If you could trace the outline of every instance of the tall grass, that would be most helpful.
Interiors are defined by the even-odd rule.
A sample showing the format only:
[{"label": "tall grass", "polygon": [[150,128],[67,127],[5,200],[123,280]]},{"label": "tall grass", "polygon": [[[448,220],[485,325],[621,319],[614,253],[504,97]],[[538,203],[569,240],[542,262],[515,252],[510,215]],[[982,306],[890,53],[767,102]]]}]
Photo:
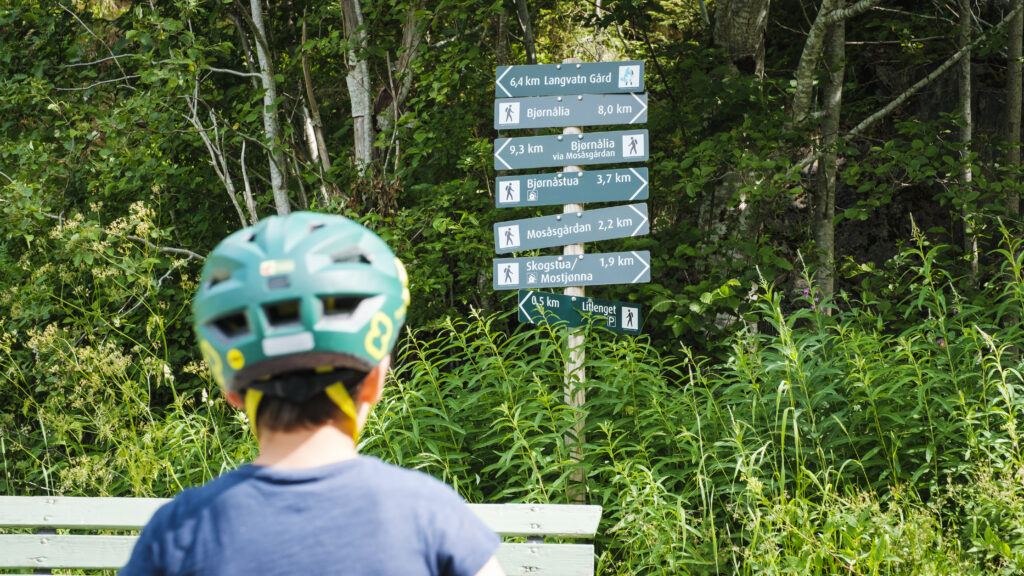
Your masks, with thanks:
[{"label": "tall grass", "polygon": [[[568,406],[564,391],[565,334],[561,330],[529,326],[505,333],[503,317],[475,314],[405,338],[384,396],[363,436],[361,451],[444,479],[471,501],[572,502],[578,491],[573,482],[581,470],[585,499],[605,508],[598,538],[600,574],[1020,574],[1024,568],[1024,460],[1021,447],[1021,310],[1024,305],[1024,255],[1021,242],[1007,237],[996,255],[1004,261],[1004,271],[969,299],[957,290],[957,282],[938,265],[944,251],[921,238],[903,254],[903,268],[888,301],[842,294],[834,303],[789,296],[763,285],[746,326],[722,345],[728,353],[714,361],[684,347],[666,355],[644,338],[619,337],[595,325],[587,328],[585,407]],[[243,421],[214,394],[200,368],[169,370],[169,356],[159,350],[110,345],[104,334],[84,335],[68,324],[33,332],[25,342],[9,335],[0,337],[1,402],[12,409],[0,416],[0,479],[7,493],[171,495],[183,486],[203,482],[253,455]],[[579,458],[570,450],[572,431],[582,421],[584,440]]]}]

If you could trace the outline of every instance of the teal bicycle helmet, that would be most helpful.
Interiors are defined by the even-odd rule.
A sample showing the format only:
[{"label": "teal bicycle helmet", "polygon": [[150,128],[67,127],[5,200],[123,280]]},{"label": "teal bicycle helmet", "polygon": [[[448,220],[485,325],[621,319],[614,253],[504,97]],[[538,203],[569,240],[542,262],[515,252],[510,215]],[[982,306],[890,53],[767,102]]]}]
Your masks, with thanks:
[{"label": "teal bicycle helmet", "polygon": [[238,392],[251,389],[266,393],[300,402],[344,378],[349,385],[373,369],[392,350],[405,318],[410,299],[406,270],[383,240],[364,226],[340,216],[299,211],[283,217],[274,216],[227,236],[210,254],[203,267],[199,289],[193,301],[194,325],[202,353],[217,383],[226,390]]}]

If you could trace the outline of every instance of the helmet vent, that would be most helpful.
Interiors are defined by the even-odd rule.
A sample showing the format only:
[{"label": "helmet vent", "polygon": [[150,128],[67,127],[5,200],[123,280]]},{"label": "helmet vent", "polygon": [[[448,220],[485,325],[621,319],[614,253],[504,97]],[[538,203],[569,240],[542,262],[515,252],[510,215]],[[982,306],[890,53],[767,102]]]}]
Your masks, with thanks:
[{"label": "helmet vent", "polygon": [[231,272],[229,270],[219,269],[212,272],[209,279],[208,288],[212,288],[218,284],[225,281],[229,280],[231,276]]},{"label": "helmet vent", "polygon": [[267,285],[268,289],[273,290],[282,289],[290,287],[291,285],[289,277],[286,275],[280,275],[271,277],[267,281]]},{"label": "helmet vent", "polygon": [[342,315],[351,315],[358,307],[365,297],[361,296],[343,295],[338,296],[321,296],[320,299],[323,305],[323,314],[327,317]]},{"label": "helmet vent", "polygon": [[356,246],[337,251],[331,254],[332,262],[336,264],[343,263],[351,263],[370,264],[371,262],[363,252]]},{"label": "helmet vent", "polygon": [[311,234],[316,231],[326,226],[326,224],[322,222],[318,222],[310,224],[309,229],[309,233]]},{"label": "helmet vent", "polygon": [[301,322],[300,313],[300,300],[294,299],[267,304],[263,306],[264,311],[271,327],[279,327],[289,325],[298,324]]},{"label": "helmet vent", "polygon": [[229,339],[250,334],[250,330],[247,318],[241,310],[233,313],[223,316],[213,322],[213,323],[223,336]]}]

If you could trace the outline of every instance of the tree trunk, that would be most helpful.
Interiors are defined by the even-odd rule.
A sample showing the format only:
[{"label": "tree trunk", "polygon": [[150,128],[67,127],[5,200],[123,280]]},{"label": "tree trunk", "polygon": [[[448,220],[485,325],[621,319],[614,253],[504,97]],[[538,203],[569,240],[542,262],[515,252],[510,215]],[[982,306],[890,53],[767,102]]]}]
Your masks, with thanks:
[{"label": "tree trunk", "polygon": [[[715,44],[725,49],[735,70],[744,74],[762,77],[764,70],[764,36],[770,0],[721,0],[716,6],[713,33]],[[706,7],[702,2],[701,6],[706,20]]]},{"label": "tree trunk", "polygon": [[[959,90],[962,120],[960,132],[962,167],[960,177],[961,188],[965,191],[971,187],[973,176],[970,160],[973,135],[971,79],[971,61],[972,55],[969,50],[960,60]],[[963,224],[964,228],[963,241],[964,250],[970,262],[970,278],[976,282],[978,271],[978,251],[977,236],[973,229],[973,219],[971,208],[965,203],[963,210]],[[972,27],[972,17],[971,0],[960,0],[959,45],[965,47],[971,45]]]},{"label": "tree trunk", "polygon": [[498,23],[497,38],[495,44],[495,64],[498,66],[508,66],[509,62],[509,11],[502,2],[502,13],[498,14]]},{"label": "tree trunk", "polygon": [[[1022,38],[1024,38],[1024,13],[1018,12],[1009,24],[1008,39],[1007,107],[1007,115],[1005,139],[1008,143],[1007,164],[1011,169],[1019,170],[1021,161],[1021,144],[1022,90],[1022,56]],[[1009,189],[1006,196],[1006,207],[1011,219],[1016,220],[1020,213],[1020,197],[1019,188],[1015,186]]]},{"label": "tree trunk", "polygon": [[268,152],[271,183],[276,208],[279,215],[287,215],[290,211],[285,179],[285,160],[281,148],[279,123],[276,109],[277,89],[273,71],[272,61],[263,16],[261,0],[250,0],[251,18],[257,41],[256,49],[260,67],[260,74],[264,91],[264,106],[263,113],[265,140]]},{"label": "tree trunk", "polygon": [[840,6],[838,0],[824,0],[809,31],[795,74],[795,93],[793,99],[793,116],[795,126],[804,122],[811,110],[813,98],[814,77],[822,52],[822,48],[829,25],[851,18],[864,12],[882,1],[880,0],[861,0],[848,8]]},{"label": "tree trunk", "polygon": [[422,1],[407,9],[401,45],[398,51],[398,58],[393,69],[389,70],[388,81],[378,92],[375,108],[378,129],[386,131],[395,125],[405,110],[405,104],[411,91],[413,79],[411,64],[418,55],[425,28],[416,15],[421,11],[424,5]]},{"label": "tree trunk", "polygon": [[[828,75],[823,94],[823,113],[821,129],[821,147],[823,154],[819,162],[818,175],[814,204],[814,225],[818,262],[816,280],[816,285],[826,299],[834,293],[834,264],[835,260],[834,237],[835,199],[837,182],[838,136],[845,68],[845,20],[840,20],[830,25],[825,50],[825,59]],[[842,9],[844,0],[837,0],[837,9]]]},{"label": "tree trunk", "polygon": [[[327,204],[328,188],[331,196],[337,196],[348,202],[348,196],[341,193],[336,186],[327,184],[323,176],[331,170],[331,164],[323,131],[323,126],[320,114],[318,102],[313,89],[312,76],[306,52],[303,49],[301,59],[303,74],[303,85],[309,110],[303,107],[304,121],[307,140],[313,162],[319,161],[322,169],[321,176],[321,189]],[[302,45],[306,45],[307,37],[307,29],[305,17],[303,18],[302,29]]]},{"label": "tree trunk", "polygon": [[523,37],[523,42],[528,64],[537,64],[535,44],[529,12],[526,0],[515,0],[519,20]]},{"label": "tree trunk", "polygon": [[361,52],[366,48],[367,36],[363,23],[360,0],[341,0],[344,32],[349,46],[347,57],[348,73],[346,81],[349,92],[355,137],[354,152],[358,169],[364,176],[373,159],[373,145],[375,138],[371,103],[371,81],[368,64]]}]

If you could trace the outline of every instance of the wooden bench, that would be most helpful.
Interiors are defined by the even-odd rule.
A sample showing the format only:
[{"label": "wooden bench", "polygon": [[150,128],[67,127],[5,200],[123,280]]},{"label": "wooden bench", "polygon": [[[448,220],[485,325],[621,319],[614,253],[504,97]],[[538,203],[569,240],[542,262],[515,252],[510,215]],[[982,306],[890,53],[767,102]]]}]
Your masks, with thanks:
[{"label": "wooden bench", "polygon": [[[0,570],[20,569],[45,574],[51,569],[94,570],[119,568],[127,561],[137,536],[129,533],[140,530],[165,499],[147,498],[21,497],[0,495]],[[500,563],[510,576],[592,576],[594,572],[594,548],[591,542],[544,542],[545,538],[564,540],[591,540],[596,533],[601,514],[601,506],[510,504],[475,504],[470,507],[489,527],[507,539],[512,538],[526,542],[503,542],[497,554]],[[121,534],[81,534],[86,531],[120,532]],[[35,531],[30,534],[11,534],[12,529]],[[71,530],[77,534],[60,534]]]}]

